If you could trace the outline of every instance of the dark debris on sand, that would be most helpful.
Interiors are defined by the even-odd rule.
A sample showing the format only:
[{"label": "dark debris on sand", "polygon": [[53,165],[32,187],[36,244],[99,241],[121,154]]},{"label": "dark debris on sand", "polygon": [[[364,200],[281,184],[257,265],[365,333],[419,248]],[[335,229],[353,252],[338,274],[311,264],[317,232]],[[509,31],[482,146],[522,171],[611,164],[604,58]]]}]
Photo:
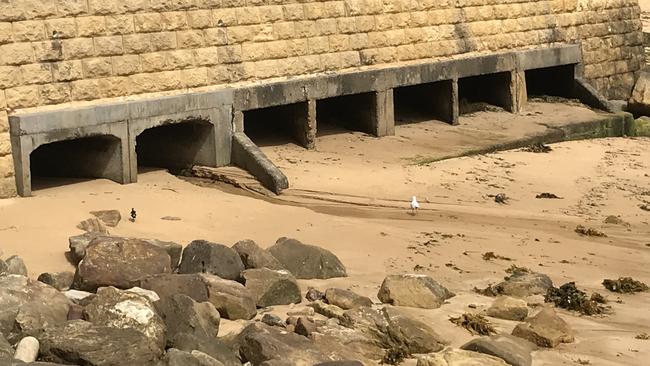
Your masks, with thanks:
[{"label": "dark debris on sand", "polygon": [[511,258],[496,254],[494,252],[490,251],[483,254],[482,257],[483,260],[488,261],[492,260],[497,259],[509,261],[513,260]]},{"label": "dark debris on sand", "polygon": [[496,331],[486,318],[479,314],[464,313],[459,317],[450,317],[450,321],[458,326],[462,327],[466,329],[472,334],[485,335],[496,334]]},{"label": "dark debris on sand", "polygon": [[631,293],[648,291],[649,287],[644,283],[640,281],[635,280],[630,277],[622,277],[616,280],[609,279],[605,279],[602,284],[606,288],[610,291],[614,292],[623,293]]},{"label": "dark debris on sand", "polygon": [[580,290],[576,287],[574,282],[569,282],[557,288],[553,287],[549,288],[545,297],[545,302],[549,302],[554,304],[557,307],[578,312],[584,315],[594,315],[606,313],[610,308],[600,305],[607,302],[606,300],[602,295],[595,293],[589,298],[586,293]]},{"label": "dark debris on sand", "polygon": [[563,199],[563,198],[556,195],[557,194],[546,192],[544,192],[537,195],[536,196],[537,199]]},{"label": "dark debris on sand", "polygon": [[552,149],[550,146],[543,144],[545,143],[538,142],[540,143],[535,143],[523,149],[523,151],[535,153],[548,153],[552,151]]},{"label": "dark debris on sand", "polygon": [[582,225],[578,225],[575,229],[574,231],[579,234],[583,236],[598,237],[607,237],[607,235],[601,231],[598,230],[593,228],[589,228]]}]

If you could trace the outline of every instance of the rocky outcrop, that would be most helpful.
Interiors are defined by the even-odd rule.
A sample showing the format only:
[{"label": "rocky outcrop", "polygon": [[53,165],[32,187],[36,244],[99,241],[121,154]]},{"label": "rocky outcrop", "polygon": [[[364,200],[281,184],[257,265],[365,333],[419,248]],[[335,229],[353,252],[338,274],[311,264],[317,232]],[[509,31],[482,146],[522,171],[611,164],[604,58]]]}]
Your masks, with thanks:
[{"label": "rocky outcrop", "polygon": [[253,318],[256,314],[256,302],[254,297],[249,290],[239,283],[234,281],[223,279],[213,275],[203,274],[202,279],[207,287],[208,297],[208,301],[213,304],[223,318],[232,320],[243,319],[248,320]]},{"label": "rocky outcrop", "polygon": [[179,273],[206,273],[215,275],[227,280],[239,280],[241,272],[244,270],[244,266],[240,258],[238,253],[234,250],[222,244],[214,243],[203,240],[195,240],[185,247],[179,268]]},{"label": "rocky outcrop", "polygon": [[535,272],[519,271],[515,271],[513,274],[506,278],[506,280],[494,286],[493,287],[494,292],[499,295],[506,295],[516,297],[525,297],[533,295],[546,294],[549,288],[553,286],[552,280],[547,275]]},{"label": "rocky outcrop", "polygon": [[101,210],[99,211],[92,211],[89,213],[97,218],[108,227],[116,227],[121,219],[121,213],[117,210]]},{"label": "rocky outcrop", "polygon": [[172,338],[171,343],[172,347],[183,351],[190,352],[198,351],[207,355],[217,360],[226,366],[240,366],[241,363],[233,350],[220,340],[216,338],[200,338],[188,333],[179,333]]},{"label": "rocky outcrop", "polygon": [[334,254],[327,250],[316,246],[304,244],[297,240],[286,238],[280,238],[276,243],[267,250],[280,262],[280,263],[298,279],[324,279],[347,276],[346,270],[342,263]]},{"label": "rocky outcrop", "polygon": [[165,345],[165,332],[166,328],[163,320],[157,312],[153,302],[146,297],[132,292],[119,290],[113,287],[104,287],[97,290],[97,295],[92,298],[89,303],[84,309],[84,318],[95,325],[126,329],[133,329],[141,333],[153,344],[162,349]]},{"label": "rocky outcrop", "polygon": [[170,257],[164,249],[138,239],[128,239],[116,237],[98,237],[91,242],[86,249],[86,255],[78,266],[73,283],[73,288],[81,290],[93,291],[102,286],[112,286],[124,289],[136,286],[139,279],[155,274],[171,272]]},{"label": "rocky outcrop", "polygon": [[0,333],[0,361],[12,359],[14,354],[14,350],[1,332]]},{"label": "rocky outcrop", "polygon": [[317,300],[307,305],[315,310],[315,312],[329,318],[333,318],[341,320],[344,316],[345,310],[337,306],[325,303],[321,300]]},{"label": "rocky outcrop", "polygon": [[169,241],[163,241],[155,239],[141,239],[153,245],[154,245],[163,249],[167,252],[170,257],[170,264],[172,271],[176,270],[179,266],[182,254],[183,249],[181,245],[177,243]]},{"label": "rocky outcrop", "polygon": [[96,233],[102,235],[109,235],[108,230],[104,224],[100,219],[95,217],[84,220],[77,225],[77,228],[84,231],[88,233]]},{"label": "rocky outcrop", "polygon": [[177,335],[181,333],[186,333],[191,334],[199,338],[215,338],[218,333],[220,321],[220,317],[219,313],[211,303],[207,302],[198,303],[188,296],[181,294],[176,294],[169,297],[162,298],[156,305],[166,325],[166,337],[169,346],[171,340]]},{"label": "rocky outcrop", "polygon": [[570,343],[574,341],[573,333],[568,324],[556,314],[554,310],[550,308],[545,308],[532,318],[527,319],[525,323],[521,323],[516,326],[512,332],[512,335],[525,339],[539,346],[544,347],[553,348],[562,343]]},{"label": "rocky outcrop", "polygon": [[236,243],[232,247],[239,255],[246,269],[266,268],[274,270],[282,270],[286,268],[268,251],[260,247],[252,240],[244,240]]},{"label": "rocky outcrop", "polygon": [[463,350],[449,348],[439,353],[425,355],[418,357],[417,366],[508,366],[502,359],[485,354]]},{"label": "rocky outcrop", "polygon": [[27,268],[22,259],[18,255],[14,255],[9,257],[4,261],[6,265],[6,271],[5,269],[6,274],[15,275],[27,276],[28,274]]},{"label": "rocky outcrop", "polygon": [[301,294],[300,289],[296,280],[288,271],[282,270],[278,271],[264,268],[246,270],[242,273],[245,283],[245,287],[250,291],[254,298],[258,307],[264,307],[276,305],[285,305],[301,302]]},{"label": "rocky outcrop", "polygon": [[40,274],[37,280],[41,282],[51,286],[60,291],[64,291],[69,289],[72,284],[74,276],[74,272],[65,271],[63,272],[54,272],[44,273]]},{"label": "rocky outcrop", "polygon": [[139,287],[156,292],[160,298],[170,297],[175,294],[183,294],[188,296],[198,302],[203,302],[208,300],[208,290],[201,274],[174,274],[166,273],[164,274],[159,274],[146,277],[139,280]]},{"label": "rocky outcrop", "polygon": [[86,248],[90,243],[91,241],[100,236],[104,236],[102,234],[95,232],[88,232],[83,234],[69,237],[69,259],[73,264],[77,265],[85,256],[86,252]]},{"label": "rocky outcrop", "polygon": [[508,335],[492,335],[494,336],[476,338],[472,340],[460,347],[462,349],[491,355],[502,359],[508,364],[512,366],[530,366],[532,362],[531,352],[537,347],[524,339]]},{"label": "rocky outcrop", "polygon": [[397,306],[403,306],[420,308],[433,309],[440,307],[446,299],[453,297],[455,295],[430,277],[425,275],[411,274],[403,275],[390,275],[385,278],[378,293],[379,300],[387,304],[391,304]]},{"label": "rocky outcrop", "polygon": [[355,308],[362,306],[372,306],[372,301],[367,297],[361,296],[351,291],[342,289],[335,288],[331,288],[326,290],[325,295],[325,299],[328,303],[339,307],[347,310]]},{"label": "rocky outcrop", "polygon": [[120,328],[96,325],[82,320],[69,321],[63,326],[50,328],[40,337],[41,345],[41,356],[43,360],[68,364],[79,364],[87,366],[107,366],[124,365],[155,366],[164,350],[136,329],[128,328]]},{"label": "rocky outcrop", "polygon": [[522,321],[528,316],[528,309],[526,301],[506,296],[497,297],[487,311],[487,315],[493,317],[507,320]]}]

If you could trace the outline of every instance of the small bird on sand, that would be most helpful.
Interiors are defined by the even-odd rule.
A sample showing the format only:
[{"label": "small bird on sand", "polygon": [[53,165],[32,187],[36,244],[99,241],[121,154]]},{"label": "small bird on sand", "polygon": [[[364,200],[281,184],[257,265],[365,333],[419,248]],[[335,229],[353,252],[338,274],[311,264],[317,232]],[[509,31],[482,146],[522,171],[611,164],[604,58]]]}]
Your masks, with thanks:
[{"label": "small bird on sand", "polygon": [[137,214],[134,208],[132,208],[130,214],[131,218],[130,219],[131,222],[135,222],[135,221]]},{"label": "small bird on sand", "polygon": [[416,196],[412,196],[412,200],[410,204],[411,210],[413,215],[415,215],[420,206],[419,205],[418,200],[417,202]]}]

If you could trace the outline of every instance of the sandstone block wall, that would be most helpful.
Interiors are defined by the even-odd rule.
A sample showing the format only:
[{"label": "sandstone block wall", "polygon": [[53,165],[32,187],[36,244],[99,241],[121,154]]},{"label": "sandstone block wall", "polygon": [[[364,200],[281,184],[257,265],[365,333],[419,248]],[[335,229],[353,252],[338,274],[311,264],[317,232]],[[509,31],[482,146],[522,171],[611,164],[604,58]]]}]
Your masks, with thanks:
[{"label": "sandstone block wall", "polygon": [[330,1],[290,0],[0,0],[0,197],[14,194],[12,159],[8,133],[7,114],[19,109],[142,94],[316,73],[400,62],[426,60],[507,49],[541,46],[559,42],[580,42],[583,50],[584,76],[599,90],[611,98],[627,98],[643,59],[640,9],[636,0],[336,0]]}]

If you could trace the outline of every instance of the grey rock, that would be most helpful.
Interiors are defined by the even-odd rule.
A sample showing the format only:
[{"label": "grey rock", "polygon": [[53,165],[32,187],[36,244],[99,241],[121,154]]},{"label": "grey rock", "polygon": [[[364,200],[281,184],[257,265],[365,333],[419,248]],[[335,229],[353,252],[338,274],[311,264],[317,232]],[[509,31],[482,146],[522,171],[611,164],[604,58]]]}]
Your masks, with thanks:
[{"label": "grey rock", "polygon": [[528,309],[526,301],[508,296],[501,296],[496,298],[490,307],[487,311],[487,315],[496,318],[508,320],[523,321],[528,315]]},{"label": "grey rock", "polygon": [[41,344],[41,357],[44,361],[57,362],[67,364],[79,364],[87,366],[105,366],[126,365],[153,366],[157,364],[159,357],[163,354],[163,350],[140,332],[131,328],[120,328],[105,326],[99,326],[82,320],[68,321],[65,325],[48,329],[40,338]]},{"label": "grey rock", "polygon": [[241,272],[244,270],[244,266],[238,254],[235,250],[224,245],[210,242],[203,240],[195,240],[185,247],[179,268],[179,273],[206,273],[216,275],[224,279],[233,280],[239,280]]},{"label": "grey rock", "polygon": [[[338,344],[354,353],[362,358],[371,359],[380,359],[387,351],[377,344],[376,338],[363,333],[362,331],[345,327],[338,324],[326,324],[328,325],[318,327],[316,332],[312,333],[310,338],[317,344],[326,343]],[[357,356],[351,359],[359,359]]]},{"label": "grey rock", "polygon": [[138,239],[130,239],[115,237],[97,237],[86,247],[86,255],[78,265],[72,287],[79,290],[92,291],[104,286],[112,286],[123,289],[127,289],[136,286],[141,278],[156,274],[171,272],[170,263],[170,258],[166,251],[154,245]]},{"label": "grey rock", "polygon": [[516,297],[525,297],[533,295],[546,294],[549,288],[553,286],[552,280],[547,275],[534,272],[515,272],[504,281],[498,284],[493,287],[494,291],[498,294],[506,295]]},{"label": "grey rock", "polygon": [[7,271],[8,267],[6,263],[1,259],[0,260],[0,276],[8,274],[7,273]]},{"label": "grey rock", "polygon": [[508,364],[514,366],[530,366],[532,362],[531,352],[536,349],[535,345],[523,339],[509,335],[492,335],[494,336],[476,338],[472,340],[460,347],[462,349],[491,355],[502,359]]},{"label": "grey rock", "polygon": [[9,340],[14,343],[25,336],[38,336],[46,326],[52,326],[66,321],[69,304],[68,298],[53,288],[40,282],[32,280],[26,277],[17,275],[0,276],[0,333],[4,334]]},{"label": "grey rock", "polygon": [[299,317],[295,325],[295,333],[302,335],[306,337],[310,337],[311,334],[316,331],[317,327],[317,326],[313,321],[306,317]]},{"label": "grey rock", "polygon": [[387,304],[391,304],[397,306],[403,306],[430,309],[438,308],[443,304],[445,300],[456,295],[430,277],[425,275],[413,274],[405,274],[403,275],[390,275],[385,278],[378,293],[379,300]]},{"label": "grey rock", "polygon": [[423,355],[418,358],[417,366],[508,366],[502,359],[485,354],[463,350],[448,348],[441,352],[434,354]]},{"label": "grey rock", "polygon": [[297,240],[286,238],[281,238],[268,250],[280,263],[298,279],[325,279],[339,277],[347,277],[346,269],[339,259],[332,253],[325,249],[316,246],[304,244]]},{"label": "grey rock", "polygon": [[162,349],[165,345],[165,323],[157,311],[154,304],[147,297],[131,292],[120,290],[113,287],[103,287],[97,290],[97,295],[90,300],[89,304],[84,307],[84,319],[98,326],[105,326],[124,329],[133,329],[143,334],[153,344]]},{"label": "grey rock", "polygon": [[192,334],[199,338],[215,338],[218,334],[220,321],[220,317],[219,313],[211,303],[207,302],[198,303],[188,296],[181,294],[177,294],[164,298],[155,303],[166,325],[166,337],[169,345],[170,340],[180,333],[187,333]]},{"label": "grey rock", "polygon": [[289,272],[284,270],[278,271],[265,268],[249,269],[242,272],[242,276],[245,282],[245,286],[251,293],[255,299],[257,307],[264,307],[276,305],[285,305],[301,302],[301,292],[296,280]]},{"label": "grey rock", "polygon": [[322,292],[312,287],[310,287],[307,292],[305,296],[306,299],[311,302],[319,300],[324,300],[326,295]]},{"label": "grey rock", "polygon": [[282,319],[278,316],[273,314],[268,313],[263,315],[260,321],[270,326],[275,326],[284,327],[284,323]]},{"label": "grey rock", "polygon": [[570,343],[574,341],[573,332],[567,323],[557,315],[553,309],[549,308],[545,308],[533,317],[526,320],[526,323],[520,323],[513,330],[512,335],[525,339],[541,347],[553,348],[562,343]]},{"label": "grey rock", "polygon": [[168,273],[164,274],[159,274],[146,277],[139,280],[139,287],[154,291],[162,298],[169,297],[175,294],[183,294],[188,296],[198,302],[203,302],[208,300],[208,292],[207,287],[200,274],[173,274]]},{"label": "grey rock", "polygon": [[155,303],[155,302],[160,300],[160,299],[159,295],[155,292],[151,290],[145,289],[143,289],[139,287],[134,287],[130,288],[125,290],[125,291],[143,296],[147,298],[152,302]]},{"label": "grey rock", "polygon": [[14,354],[14,350],[1,332],[0,333],[0,361],[12,359]]},{"label": "grey rock", "polygon": [[223,318],[234,320],[240,319],[251,320],[256,314],[256,302],[254,296],[249,290],[239,283],[234,281],[223,279],[217,276],[207,274],[203,274],[202,278],[207,287],[208,295],[208,301],[213,304]]},{"label": "grey rock", "polygon": [[62,272],[48,272],[40,274],[37,280],[41,282],[51,286],[60,291],[64,291],[69,289],[72,284],[74,276],[74,273],[69,271],[64,271]]},{"label": "grey rock", "polygon": [[70,259],[73,264],[77,265],[84,257],[86,253],[86,248],[90,243],[94,239],[100,236],[104,236],[102,234],[95,232],[88,232],[83,234],[69,237],[69,247]]},{"label": "grey rock", "polygon": [[77,228],[86,232],[97,233],[101,235],[110,235],[108,230],[102,221],[95,217],[84,220],[77,225]]},{"label": "grey rock", "polygon": [[234,352],[222,341],[216,338],[200,338],[188,333],[180,333],[175,335],[171,342],[173,348],[188,352],[199,351],[217,360],[226,366],[240,366],[241,363]]},{"label": "grey rock", "polygon": [[18,255],[13,255],[4,260],[7,266],[6,270],[6,274],[16,275],[27,276],[28,274],[27,268],[22,259]]},{"label": "grey rock", "polygon": [[244,240],[236,243],[232,247],[239,255],[246,269],[267,268],[274,270],[281,270],[286,268],[268,251],[260,247],[252,240]]},{"label": "grey rock", "polygon": [[67,298],[74,303],[79,304],[84,303],[85,305],[85,301],[90,299],[94,294],[86,291],[74,290],[68,290],[62,292],[66,298]]},{"label": "grey rock", "polygon": [[217,366],[222,365],[220,362],[213,359],[215,363],[206,362],[203,360],[196,357],[190,352],[183,351],[173,348],[168,349],[159,366]]},{"label": "grey rock", "polygon": [[117,210],[101,210],[99,211],[91,211],[90,214],[94,216],[100,220],[107,226],[112,227],[116,227],[121,219],[121,213]]},{"label": "grey rock", "polygon": [[167,252],[170,257],[171,263],[170,261],[172,271],[176,270],[179,266],[182,254],[183,249],[181,245],[177,243],[169,241],[163,241],[155,239],[142,239],[142,240],[159,247],[163,249]]},{"label": "grey rock", "polygon": [[335,305],[327,304],[322,301],[317,300],[306,305],[313,308],[315,312],[326,317],[331,318],[339,319],[340,320],[344,318],[345,310]]},{"label": "grey rock", "polygon": [[331,288],[326,290],[325,294],[325,298],[328,303],[339,307],[346,310],[351,309],[362,306],[372,306],[372,302],[370,298],[359,295],[351,291],[342,289],[335,288]]}]

